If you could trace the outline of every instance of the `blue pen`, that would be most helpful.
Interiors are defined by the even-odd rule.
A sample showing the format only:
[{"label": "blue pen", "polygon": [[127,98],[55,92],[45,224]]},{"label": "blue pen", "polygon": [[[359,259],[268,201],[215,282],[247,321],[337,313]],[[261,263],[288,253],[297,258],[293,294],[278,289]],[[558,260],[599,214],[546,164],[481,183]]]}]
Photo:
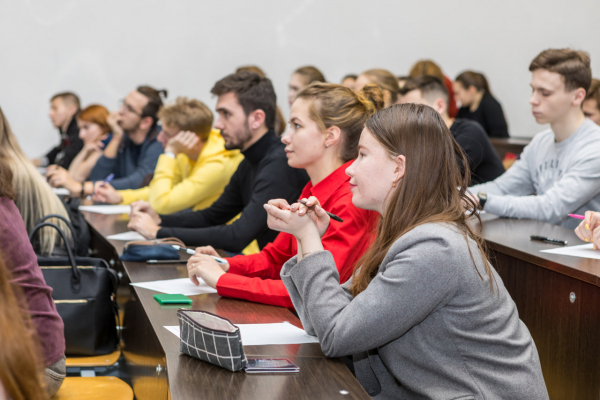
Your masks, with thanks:
[{"label": "blue pen", "polygon": [[[101,185],[101,187],[103,187],[108,183],[112,182],[112,181],[114,178],[114,173],[111,173],[104,179]],[[90,194],[87,198],[88,200],[92,198],[95,193],[95,186],[92,194]]]}]

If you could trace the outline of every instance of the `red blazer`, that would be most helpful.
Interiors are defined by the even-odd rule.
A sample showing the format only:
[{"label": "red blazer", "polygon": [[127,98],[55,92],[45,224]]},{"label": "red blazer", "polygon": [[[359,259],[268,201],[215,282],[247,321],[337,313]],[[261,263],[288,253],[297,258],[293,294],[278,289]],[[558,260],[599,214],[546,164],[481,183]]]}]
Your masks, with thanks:
[{"label": "red blazer", "polygon": [[[340,283],[347,281],[352,274],[355,264],[372,242],[364,239],[371,237],[371,231],[378,214],[355,207],[352,203],[352,196],[349,186],[349,178],[344,171],[354,161],[350,161],[339,168],[315,186],[310,182],[304,187],[301,197],[306,198],[313,196],[318,198],[323,208],[343,219],[343,224],[332,220],[328,229],[322,239],[324,249],[331,252],[336,262],[340,276]],[[216,287],[219,295],[290,308],[294,308],[289,295],[280,277],[280,272],[284,263],[297,254],[297,243],[293,235],[281,232],[274,242],[267,245],[260,253],[246,256],[238,256],[228,259],[230,270],[218,280]]]}]

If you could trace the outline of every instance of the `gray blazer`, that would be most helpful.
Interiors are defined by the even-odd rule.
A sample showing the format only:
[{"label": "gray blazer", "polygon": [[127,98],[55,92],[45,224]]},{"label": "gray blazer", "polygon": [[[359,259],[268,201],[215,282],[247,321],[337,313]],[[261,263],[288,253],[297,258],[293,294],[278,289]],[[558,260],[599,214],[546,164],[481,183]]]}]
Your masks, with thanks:
[{"label": "gray blazer", "polygon": [[446,224],[424,224],[405,234],[393,244],[367,289],[354,299],[348,291],[350,281],[341,286],[333,257],[328,251],[313,253],[298,263],[295,256],[284,265],[280,275],[307,332],[319,338],[323,352],[330,357],[353,355],[357,378],[370,395],[382,399],[548,399],[537,350],[527,327],[520,321],[516,307],[497,273],[493,271],[497,286],[492,294],[482,258],[474,241],[468,240],[478,270],[473,264],[465,238],[454,225]]}]

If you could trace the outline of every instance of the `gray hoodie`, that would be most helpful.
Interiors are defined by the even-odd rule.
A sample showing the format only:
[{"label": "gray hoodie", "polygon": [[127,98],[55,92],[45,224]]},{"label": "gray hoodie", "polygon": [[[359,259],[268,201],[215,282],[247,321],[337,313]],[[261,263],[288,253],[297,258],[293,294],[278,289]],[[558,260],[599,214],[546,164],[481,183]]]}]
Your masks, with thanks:
[{"label": "gray hoodie", "polygon": [[540,133],[534,137],[530,144],[525,147],[520,159],[501,176],[490,182],[468,188],[473,193],[486,192],[488,197],[483,210],[504,217],[534,219],[575,229],[580,221],[568,217],[569,213],[583,214],[588,210],[600,211],[600,127],[587,118],[584,123],[566,140],[556,144],[553,130],[548,130]]},{"label": "gray hoodie", "polygon": [[324,353],[329,357],[353,355],[356,377],[370,395],[382,399],[522,399],[535,400],[548,398],[536,347],[527,328],[519,318],[516,306],[495,270],[493,274],[497,285],[492,293],[482,257],[475,242],[469,238],[469,244],[455,225],[430,223],[418,226],[404,235],[393,244],[380,266],[377,274],[364,291],[353,298],[348,290],[351,280],[340,286],[338,272],[330,252],[324,251],[311,254],[298,263],[296,256],[284,264],[281,276],[307,333],[318,337]]}]

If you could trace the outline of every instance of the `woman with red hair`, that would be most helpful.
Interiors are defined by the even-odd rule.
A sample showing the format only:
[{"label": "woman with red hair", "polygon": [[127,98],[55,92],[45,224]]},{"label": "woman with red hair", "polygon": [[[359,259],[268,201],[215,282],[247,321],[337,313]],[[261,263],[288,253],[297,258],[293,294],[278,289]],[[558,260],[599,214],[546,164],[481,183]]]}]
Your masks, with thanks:
[{"label": "woman with red hair", "polygon": [[47,174],[52,174],[51,185],[55,187],[69,187],[74,184],[80,186],[79,182],[84,182],[89,176],[91,171],[103,153],[105,147],[112,138],[107,120],[109,116],[109,112],[103,105],[90,105],[80,112],[76,117],[77,122],[79,129],[79,136],[85,145],[73,160],[69,167],[68,171],[61,167],[54,165],[48,167]]}]

